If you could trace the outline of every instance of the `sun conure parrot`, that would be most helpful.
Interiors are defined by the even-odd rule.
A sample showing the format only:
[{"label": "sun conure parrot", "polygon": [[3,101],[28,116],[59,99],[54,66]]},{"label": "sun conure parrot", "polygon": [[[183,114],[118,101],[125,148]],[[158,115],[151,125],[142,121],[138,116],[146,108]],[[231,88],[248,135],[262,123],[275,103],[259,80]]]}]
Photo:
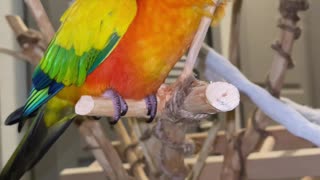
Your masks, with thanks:
[{"label": "sun conure parrot", "polygon": [[[150,122],[156,116],[157,103],[155,95],[158,89],[163,82],[174,65],[187,50],[196,32],[201,19],[205,15],[209,14],[205,11],[209,5],[214,5],[213,0],[76,0],[63,15],[61,19],[61,26],[52,40],[41,61],[35,70],[32,79],[33,88],[25,105],[11,114],[6,121],[7,125],[19,123],[19,131],[26,120],[30,120],[31,124],[20,144],[0,174],[0,180],[17,180],[37,163],[70,124],[76,115],[73,107],[82,95],[103,96],[112,99],[115,111],[113,119],[114,124],[126,113],[128,108],[124,99],[145,99]],[[219,17],[222,11],[220,9],[214,17]]]}]

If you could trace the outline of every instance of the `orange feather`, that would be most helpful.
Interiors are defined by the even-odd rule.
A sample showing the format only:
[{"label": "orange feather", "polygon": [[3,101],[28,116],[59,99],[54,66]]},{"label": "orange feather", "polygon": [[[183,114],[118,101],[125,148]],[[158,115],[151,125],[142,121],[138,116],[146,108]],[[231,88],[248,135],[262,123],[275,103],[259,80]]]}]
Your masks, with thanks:
[{"label": "orange feather", "polygon": [[76,101],[80,95],[90,95],[99,96],[109,88],[113,88],[121,95],[125,98],[132,99],[141,99],[156,92],[167,76],[169,72],[175,64],[188,49],[200,23],[203,13],[199,11],[199,8],[205,11],[205,7],[209,5],[212,0],[152,0],[137,0],[138,8],[138,12],[134,20],[116,48],[104,62],[92,73],[87,78],[85,83],[81,88],[67,87],[59,93],[59,96]]}]

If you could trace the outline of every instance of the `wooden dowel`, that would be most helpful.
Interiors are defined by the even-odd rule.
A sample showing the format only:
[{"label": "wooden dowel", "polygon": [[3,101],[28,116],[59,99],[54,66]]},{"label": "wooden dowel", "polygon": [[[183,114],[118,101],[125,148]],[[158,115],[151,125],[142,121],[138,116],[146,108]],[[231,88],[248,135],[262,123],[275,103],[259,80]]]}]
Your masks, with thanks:
[{"label": "wooden dowel", "polygon": [[[196,63],[202,44],[204,41],[207,33],[211,24],[212,19],[207,17],[203,17],[198,29],[198,30],[194,38],[191,46],[186,60],[186,64],[184,69],[182,73],[179,78],[179,79],[181,82],[185,80],[188,76],[192,75],[193,69]],[[208,7],[208,9],[207,9],[210,14],[214,14],[215,10],[216,10],[217,6],[219,6],[222,0],[213,0],[215,6]]]},{"label": "wooden dowel", "polygon": [[[118,135],[119,133],[122,142],[125,146],[126,147],[130,145],[132,145],[133,142],[130,137],[122,121],[120,121],[114,126],[117,133]],[[148,179],[145,172],[144,173],[143,164],[139,164],[135,166],[133,170],[134,177],[139,180],[146,180]],[[138,158],[134,151],[128,151],[128,158],[130,165],[131,165],[137,161],[138,159]]]},{"label": "wooden dowel", "polygon": [[273,136],[269,136],[264,140],[263,144],[260,149],[260,152],[269,152],[273,150],[275,146],[276,142],[275,138]]},{"label": "wooden dowel", "polygon": [[218,122],[213,124],[208,133],[208,136],[203,145],[201,149],[197,158],[197,160],[193,167],[192,172],[192,176],[189,176],[188,180],[189,179],[195,180],[199,179],[199,177],[204,166],[205,166],[206,160],[210,153],[212,145],[215,142],[217,135],[222,123],[222,121],[218,121]]},{"label": "wooden dowel", "polygon": [[[211,113],[224,112],[229,111],[235,108],[239,103],[240,98],[238,90],[232,85],[228,83],[222,82],[217,82],[207,85],[206,83],[202,86],[193,88],[191,92],[186,99],[184,105],[184,109],[189,112],[196,113]],[[112,101],[108,99],[102,97],[82,96],[75,106],[75,110],[77,114],[81,115],[96,116],[113,116],[114,111]],[[146,117],[147,112],[144,100],[139,101],[127,100],[127,103],[129,107],[129,110],[125,117]],[[166,100],[162,98],[158,98],[158,103],[161,104]],[[161,115],[161,109],[158,109],[158,115]]]}]

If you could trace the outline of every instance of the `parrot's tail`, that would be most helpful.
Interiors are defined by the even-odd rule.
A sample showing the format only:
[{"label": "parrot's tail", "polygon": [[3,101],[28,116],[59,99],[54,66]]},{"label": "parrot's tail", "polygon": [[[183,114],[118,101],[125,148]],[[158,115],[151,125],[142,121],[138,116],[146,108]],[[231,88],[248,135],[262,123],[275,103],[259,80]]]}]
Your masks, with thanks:
[{"label": "parrot's tail", "polygon": [[[66,116],[52,125],[48,126],[44,120],[44,116],[45,108],[43,107],[35,114],[30,118],[31,124],[28,129],[25,135],[5,166],[2,170],[0,176],[0,180],[19,180],[23,176],[25,172],[31,169],[43,156],[60,136],[67,128],[71,123],[75,115]],[[10,125],[18,122],[22,120],[21,119],[22,108],[19,108],[8,117],[5,124]]]}]

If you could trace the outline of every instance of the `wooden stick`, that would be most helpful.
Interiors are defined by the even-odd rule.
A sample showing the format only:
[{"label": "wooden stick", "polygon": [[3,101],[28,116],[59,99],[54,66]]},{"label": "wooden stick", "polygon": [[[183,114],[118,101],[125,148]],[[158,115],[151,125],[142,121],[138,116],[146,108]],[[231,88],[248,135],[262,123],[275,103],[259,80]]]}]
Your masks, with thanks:
[{"label": "wooden stick", "polygon": [[28,31],[29,30],[27,26],[25,24],[21,18],[22,17],[12,15],[8,15],[7,17],[6,15],[6,19],[9,24],[11,28],[14,32],[16,36],[18,36]]},{"label": "wooden stick", "polygon": [[[186,99],[183,107],[186,111],[194,113],[211,113],[224,112],[229,111],[235,108],[239,103],[240,98],[238,90],[232,85],[228,83],[222,82],[217,82],[209,84],[210,85],[205,84],[202,86],[193,88],[192,91]],[[75,112],[80,115],[97,116],[113,116],[114,111],[112,102],[108,99],[101,97],[82,96],[75,106]],[[129,107],[129,110],[125,117],[146,117],[147,112],[144,100],[140,101],[126,100]],[[168,100],[164,96],[158,97],[159,105],[158,112],[158,116],[161,116],[162,111],[161,107],[164,108],[165,101]],[[161,89],[158,91],[165,91],[165,89]]]},{"label": "wooden stick", "polygon": [[[237,142],[237,117],[236,110],[234,110],[226,113],[226,123],[225,127],[227,143],[226,144],[225,151],[223,152],[224,160],[221,172],[221,177],[220,175],[221,180],[233,179],[238,172],[239,167],[234,167],[232,156],[234,152],[235,146]],[[240,29],[241,12],[243,0],[235,0],[233,3],[232,8],[230,36],[229,45],[229,54],[230,62],[234,65],[240,70],[240,62],[241,58],[240,49]]]},{"label": "wooden stick", "polygon": [[[156,163],[156,160],[149,151],[149,147],[148,149],[146,142],[140,140],[139,143],[139,144],[141,147],[145,158],[151,173],[153,174],[151,175],[154,175],[159,172],[158,171]],[[137,138],[141,138],[143,134],[137,118],[132,118],[132,129],[135,136],[137,136]]]},{"label": "wooden stick", "polygon": [[105,173],[105,176],[113,180],[124,179],[130,179],[126,171],[123,167],[122,162],[119,156],[113,147],[111,143],[106,137],[105,133],[104,133],[100,124],[98,121],[90,120],[87,119],[82,121],[79,125],[79,129],[80,133],[84,138],[89,147],[89,148],[103,169]]},{"label": "wooden stick", "polygon": [[48,17],[47,13],[46,13],[42,4],[40,1],[41,0],[25,0],[25,2],[28,6],[31,11],[34,18],[40,30],[45,36],[45,38],[48,45],[49,43],[54,36],[55,32],[53,27]]},{"label": "wooden stick", "polygon": [[266,138],[265,139],[261,147],[259,152],[269,152],[273,150],[276,142],[275,138],[273,136],[269,136]]},{"label": "wooden stick", "polygon": [[202,146],[201,150],[197,158],[197,160],[193,167],[192,172],[192,176],[189,175],[190,179],[195,180],[199,179],[199,177],[203,168],[205,164],[205,162],[211,150],[212,145],[215,141],[217,136],[217,134],[220,129],[222,122],[223,121],[217,121],[215,124],[214,122],[208,133],[208,137],[207,138]]},{"label": "wooden stick", "polygon": [[[116,131],[120,136],[120,138],[124,146],[126,147],[133,144],[134,143],[131,139],[124,125],[124,124],[120,121],[114,126]],[[139,180],[146,180],[148,179],[144,171],[143,166],[142,164],[139,164],[135,166],[133,170],[134,177]],[[133,152],[135,151],[128,151],[128,158],[129,162],[131,165],[137,161],[138,159],[137,155]]]},{"label": "wooden stick", "polygon": [[[179,78],[179,81],[183,82],[183,81],[193,73],[193,69],[197,60],[199,52],[200,52],[201,46],[204,41],[205,38],[208,30],[210,26],[212,19],[211,19],[207,17],[203,17],[198,29],[198,30],[194,38],[189,51],[186,61],[185,67],[182,73]],[[216,7],[219,6],[219,5],[222,0],[213,0],[215,4],[216,5],[212,7],[208,7],[208,11],[210,14],[214,14]]]},{"label": "wooden stick", "polygon": [[22,50],[21,52],[14,52],[10,50],[5,49],[1,49],[1,53],[4,53],[15,57],[19,59],[25,60],[30,63],[34,65],[38,64],[38,63],[43,55],[43,48],[41,44],[39,39],[39,42],[36,42],[36,38],[40,38],[38,32],[29,30],[25,24],[19,16],[15,16],[9,15],[6,18],[8,23],[14,32],[15,32],[17,40]]}]

